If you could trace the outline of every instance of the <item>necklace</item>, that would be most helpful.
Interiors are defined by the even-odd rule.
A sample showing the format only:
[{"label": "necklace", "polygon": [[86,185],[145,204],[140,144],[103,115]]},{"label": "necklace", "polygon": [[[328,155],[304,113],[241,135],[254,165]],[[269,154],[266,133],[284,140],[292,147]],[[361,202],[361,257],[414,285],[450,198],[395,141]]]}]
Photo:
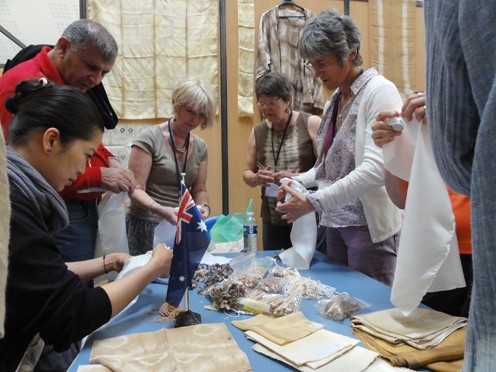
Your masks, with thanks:
[{"label": "necklace", "polygon": [[170,143],[174,151],[179,153],[183,153],[183,154],[187,152],[189,143],[190,135],[190,133],[189,132],[186,138],[185,143],[183,147],[176,147],[176,146],[173,134],[171,128],[171,119],[169,119],[168,124],[169,131],[170,137]]}]

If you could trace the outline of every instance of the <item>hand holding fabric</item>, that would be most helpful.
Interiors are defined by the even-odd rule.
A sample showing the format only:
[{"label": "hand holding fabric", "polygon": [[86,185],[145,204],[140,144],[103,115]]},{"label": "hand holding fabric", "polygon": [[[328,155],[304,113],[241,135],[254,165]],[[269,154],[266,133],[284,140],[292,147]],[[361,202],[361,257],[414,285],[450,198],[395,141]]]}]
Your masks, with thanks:
[{"label": "hand holding fabric", "polygon": [[[294,222],[298,218],[311,212],[315,211],[313,206],[304,194],[298,191],[291,188],[291,181],[287,184],[282,184],[280,187],[280,192],[279,196],[285,196],[286,201],[280,201],[277,203],[276,210],[283,214],[282,218],[286,220],[290,223]],[[288,193],[292,197],[286,198]]]}]

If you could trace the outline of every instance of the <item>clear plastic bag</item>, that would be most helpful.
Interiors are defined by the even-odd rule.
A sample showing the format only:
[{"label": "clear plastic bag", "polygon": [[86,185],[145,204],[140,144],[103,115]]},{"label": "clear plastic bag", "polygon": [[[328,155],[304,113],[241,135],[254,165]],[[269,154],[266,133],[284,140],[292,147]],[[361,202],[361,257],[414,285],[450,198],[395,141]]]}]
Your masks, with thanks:
[{"label": "clear plastic bag", "polygon": [[360,310],[371,306],[371,305],[352,296],[346,293],[336,293],[336,295],[329,299],[323,300],[319,300],[316,305],[318,309],[320,314],[325,317],[334,320],[342,320],[351,316],[355,312]]}]

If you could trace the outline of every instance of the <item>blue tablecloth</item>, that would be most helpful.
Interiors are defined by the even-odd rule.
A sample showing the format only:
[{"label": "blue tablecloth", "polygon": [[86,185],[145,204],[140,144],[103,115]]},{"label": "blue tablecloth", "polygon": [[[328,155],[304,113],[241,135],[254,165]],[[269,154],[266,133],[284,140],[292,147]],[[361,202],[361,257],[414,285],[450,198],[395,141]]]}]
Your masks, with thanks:
[{"label": "blue tablecloth", "polygon": [[[362,274],[351,270],[347,267],[329,262],[325,255],[316,252],[309,270],[300,271],[301,275],[336,288],[337,292],[346,292],[353,296],[370,304],[369,308],[362,310],[361,313],[371,312],[386,309],[393,307],[390,301],[390,288],[381,283]],[[76,372],[79,365],[89,364],[89,358],[93,341],[122,335],[154,331],[169,325],[154,322],[158,315],[149,313],[153,308],[158,308],[163,304],[168,286],[161,284],[150,284],[141,293],[137,302],[124,313],[101,329],[91,335],[69,370]],[[275,361],[252,350],[253,342],[246,339],[243,332],[230,324],[233,319],[245,319],[249,317],[244,315],[237,317],[235,313],[227,313],[207,310],[203,307],[210,304],[209,300],[192,290],[189,295],[190,310],[201,314],[202,323],[217,323],[224,322],[241,349],[245,352],[254,371],[288,371],[286,365]],[[308,319],[321,323],[330,331],[353,337],[348,319],[341,321],[335,321],[324,318],[320,315],[316,306],[317,300],[303,300],[300,309]],[[266,251],[259,251],[258,255],[262,257],[269,255],[273,256],[276,252]]]}]

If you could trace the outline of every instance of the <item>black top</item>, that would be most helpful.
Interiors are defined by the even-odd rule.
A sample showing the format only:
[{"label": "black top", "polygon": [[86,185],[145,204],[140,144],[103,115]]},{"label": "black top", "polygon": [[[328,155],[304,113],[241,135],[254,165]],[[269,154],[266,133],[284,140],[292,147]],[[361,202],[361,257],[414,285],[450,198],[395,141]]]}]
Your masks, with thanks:
[{"label": "black top", "polygon": [[31,339],[38,333],[45,342],[54,346],[55,350],[60,351],[67,349],[71,343],[80,340],[111,319],[111,303],[105,291],[100,288],[89,288],[72,272],[68,270],[56,246],[53,237],[41,215],[31,206],[22,191],[11,181],[10,186],[11,214],[11,222],[9,248],[9,262],[6,295],[5,337],[0,340],[0,371],[15,371]]}]

